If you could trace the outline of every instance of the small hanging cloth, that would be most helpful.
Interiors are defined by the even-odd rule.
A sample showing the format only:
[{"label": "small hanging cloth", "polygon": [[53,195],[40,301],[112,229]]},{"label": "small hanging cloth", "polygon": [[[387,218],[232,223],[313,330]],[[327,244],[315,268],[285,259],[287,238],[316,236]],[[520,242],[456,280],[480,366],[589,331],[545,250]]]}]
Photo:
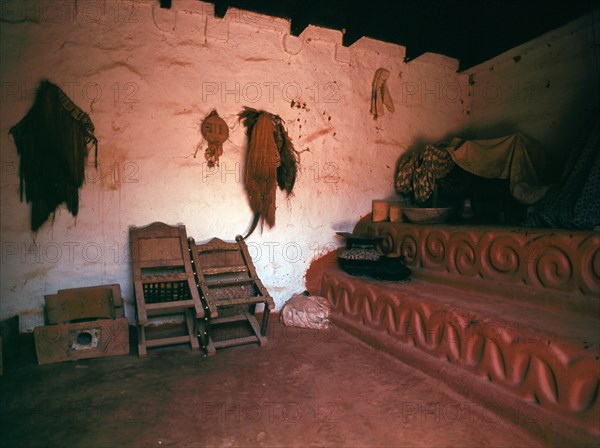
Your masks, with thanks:
[{"label": "small hanging cloth", "polygon": [[72,102],[60,88],[47,80],[42,80],[37,90],[33,106],[22,120],[8,131],[13,137],[20,159],[19,173],[20,177],[20,196],[22,202],[24,194],[27,203],[31,203],[31,218],[30,225],[33,232],[37,231],[63,202],[67,207],[73,216],[77,216],[79,205],[79,191],[85,180],[85,168],[89,147],[95,147],[96,164],[98,147],[97,140],[93,133],[95,128],[88,115]]},{"label": "small hanging cloth", "polygon": [[207,161],[208,167],[212,168],[215,166],[219,166],[219,159],[223,152],[223,144],[229,137],[229,129],[227,124],[218,114],[216,110],[213,110],[204,120],[201,125],[201,134],[208,143],[208,147],[205,151],[205,158]]},{"label": "small hanging cloth", "polygon": [[370,111],[376,120],[380,116],[384,115],[384,105],[392,114],[395,110],[395,107],[387,86],[387,81],[389,77],[390,73],[387,69],[379,68],[376,72],[373,79],[372,84],[371,107]]}]

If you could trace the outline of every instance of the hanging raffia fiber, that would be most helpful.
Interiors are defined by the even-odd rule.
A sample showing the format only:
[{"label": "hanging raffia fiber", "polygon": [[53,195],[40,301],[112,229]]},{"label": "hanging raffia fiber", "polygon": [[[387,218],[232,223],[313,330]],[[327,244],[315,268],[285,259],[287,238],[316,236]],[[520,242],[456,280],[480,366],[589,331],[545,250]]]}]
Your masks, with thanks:
[{"label": "hanging raffia fiber", "polygon": [[298,167],[298,158],[292,142],[283,124],[283,120],[277,115],[247,107],[238,116],[246,128],[249,138],[252,134],[252,130],[259,116],[264,113],[268,115],[273,123],[275,132],[275,140],[280,157],[281,163],[277,170],[277,182],[280,189],[285,191],[288,196],[292,193],[296,180]]},{"label": "hanging raffia fiber", "polygon": [[47,80],[42,80],[38,88],[33,106],[22,120],[10,129],[9,133],[13,136],[20,159],[20,197],[22,202],[24,195],[27,203],[31,203],[31,230],[36,232],[63,202],[73,216],[77,216],[79,205],[79,188],[83,185],[85,178],[85,167],[89,148],[93,146],[96,151],[95,155],[97,164],[97,140],[93,133],[94,127],[88,115],[73,103],[61,89]]},{"label": "hanging raffia fiber", "polygon": [[253,127],[249,139],[244,178],[245,185],[252,211],[259,214],[262,221],[267,223],[268,227],[273,227],[275,223],[277,177],[277,169],[280,164],[280,158],[274,136],[274,126],[268,113],[261,113]]},{"label": "hanging raffia fiber", "polygon": [[[270,157],[278,160],[276,168],[276,182],[280,189],[286,191],[288,197],[292,192],[296,180],[298,165],[298,159],[292,143],[283,124],[283,120],[279,116],[247,107],[238,116],[246,128],[248,139],[248,151],[246,167],[246,188],[250,197],[258,197],[248,187],[249,183],[256,186],[262,182],[258,178],[252,179],[257,174],[248,171],[257,171],[255,167],[249,165],[252,148],[257,144],[255,128],[261,119],[263,129],[261,138],[268,139],[266,134],[270,135],[268,152],[272,152],[272,144],[274,143],[277,154]],[[272,218],[267,219],[267,210],[262,210],[267,204],[252,206],[252,210],[260,214],[261,218],[270,226],[275,223],[275,191],[272,191],[272,205],[269,205],[269,211],[273,212]],[[268,125],[266,121],[271,121],[271,128],[267,130]],[[273,171],[269,169],[269,176],[273,176]],[[265,193],[265,197],[270,196]]]}]

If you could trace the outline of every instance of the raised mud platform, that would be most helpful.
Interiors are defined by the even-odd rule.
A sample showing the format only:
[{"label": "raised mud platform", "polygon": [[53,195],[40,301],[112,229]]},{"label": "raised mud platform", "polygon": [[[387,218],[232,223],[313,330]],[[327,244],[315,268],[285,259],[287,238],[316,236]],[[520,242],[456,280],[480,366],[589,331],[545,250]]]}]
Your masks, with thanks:
[{"label": "raised mud platform", "polygon": [[549,444],[596,445],[600,435],[600,320],[598,312],[600,300],[600,234],[590,232],[575,232],[535,229],[447,226],[427,226],[399,223],[374,223],[363,219],[354,232],[385,236],[381,248],[388,253],[403,254],[414,273],[412,281],[405,283],[385,282],[351,276],[337,269],[326,269],[321,278],[321,294],[329,299],[333,306],[333,318],[337,324],[365,341],[446,382],[467,397],[477,399],[489,408],[531,431]]}]

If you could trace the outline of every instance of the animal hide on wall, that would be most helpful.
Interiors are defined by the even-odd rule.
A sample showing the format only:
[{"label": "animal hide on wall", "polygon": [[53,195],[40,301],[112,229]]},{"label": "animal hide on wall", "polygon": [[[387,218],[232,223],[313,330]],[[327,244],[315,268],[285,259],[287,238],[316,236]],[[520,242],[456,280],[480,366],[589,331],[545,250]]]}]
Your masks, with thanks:
[{"label": "animal hide on wall", "polygon": [[79,207],[79,190],[85,180],[85,167],[89,148],[94,146],[96,165],[98,147],[93,125],[88,115],[75,105],[61,89],[47,80],[42,80],[37,90],[33,106],[22,120],[8,131],[14,139],[20,159],[19,173],[20,177],[20,200],[24,195],[27,203],[31,203],[31,231],[37,231],[56,210],[64,202],[72,216],[77,216]]}]

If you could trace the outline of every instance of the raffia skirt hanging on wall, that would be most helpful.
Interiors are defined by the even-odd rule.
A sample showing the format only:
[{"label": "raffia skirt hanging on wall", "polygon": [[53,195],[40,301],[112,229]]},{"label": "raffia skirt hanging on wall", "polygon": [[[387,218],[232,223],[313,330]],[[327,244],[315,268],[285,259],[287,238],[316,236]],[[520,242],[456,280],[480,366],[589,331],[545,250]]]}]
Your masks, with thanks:
[{"label": "raffia skirt hanging on wall", "polygon": [[244,180],[251,207],[255,215],[255,225],[259,218],[266,222],[269,227],[273,227],[275,223],[276,193],[276,185],[290,195],[294,187],[297,173],[298,159],[292,143],[283,125],[283,121],[279,116],[250,108],[246,108],[238,115],[246,128],[248,137],[248,148]]},{"label": "raffia skirt hanging on wall", "polygon": [[277,177],[277,169],[281,163],[274,137],[274,126],[267,113],[262,113],[253,128],[249,143],[244,176],[244,180],[251,208],[254,212],[259,214],[269,227],[273,227],[275,223]]}]

